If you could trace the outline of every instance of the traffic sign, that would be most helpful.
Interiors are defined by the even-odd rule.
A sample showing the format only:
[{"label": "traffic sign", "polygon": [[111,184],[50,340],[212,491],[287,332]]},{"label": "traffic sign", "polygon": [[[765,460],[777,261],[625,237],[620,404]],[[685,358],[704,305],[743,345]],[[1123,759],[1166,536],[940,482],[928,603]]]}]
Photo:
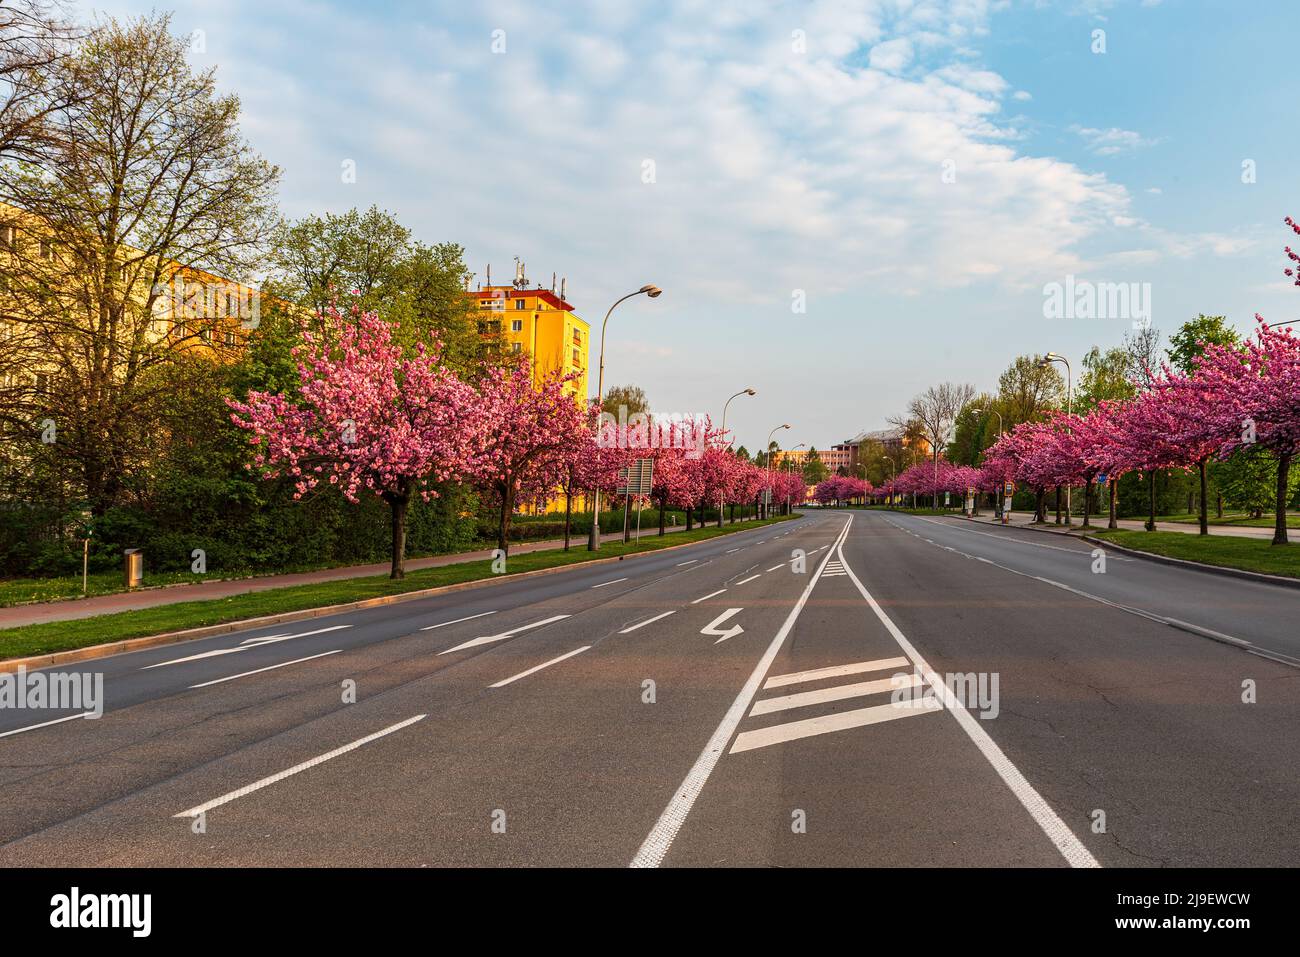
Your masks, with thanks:
[{"label": "traffic sign", "polygon": [[647,496],[652,494],[654,458],[642,458],[634,461],[631,465],[620,468],[618,478],[618,483],[616,494],[621,495]]}]

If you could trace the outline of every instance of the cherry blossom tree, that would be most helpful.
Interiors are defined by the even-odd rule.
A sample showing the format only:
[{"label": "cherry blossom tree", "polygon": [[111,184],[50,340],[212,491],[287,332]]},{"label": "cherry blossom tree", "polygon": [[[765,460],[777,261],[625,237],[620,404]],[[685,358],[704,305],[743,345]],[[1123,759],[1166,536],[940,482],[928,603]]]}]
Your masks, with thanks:
[{"label": "cherry blossom tree", "polygon": [[526,356],[511,367],[488,367],[478,383],[476,403],[483,418],[491,426],[481,431],[482,440],[475,459],[475,475],[480,485],[493,495],[499,508],[498,548],[508,553],[510,521],[517,501],[541,497],[564,485],[567,462],[580,460],[592,439],[587,423],[587,412],[565,388],[578,374],[561,375],[549,373],[536,383],[531,361]]},{"label": "cherry blossom tree", "polygon": [[395,327],[376,316],[353,308],[347,318],[332,304],[320,318],[321,333],[313,333],[305,321],[302,326],[303,345],[294,349],[299,380],[298,396],[251,391],[246,401],[228,400],[234,424],[253,433],[248,442],[256,450],[251,466],[267,477],[287,476],[295,482],[294,499],[300,499],[323,483],[336,487],[354,504],[365,494],[378,496],[391,507],[392,579],[404,578],[406,519],[412,495],[436,497],[436,483],[459,480],[473,471],[485,420],[473,390],[440,364],[440,344],[435,340],[418,343],[409,358],[394,340]]}]

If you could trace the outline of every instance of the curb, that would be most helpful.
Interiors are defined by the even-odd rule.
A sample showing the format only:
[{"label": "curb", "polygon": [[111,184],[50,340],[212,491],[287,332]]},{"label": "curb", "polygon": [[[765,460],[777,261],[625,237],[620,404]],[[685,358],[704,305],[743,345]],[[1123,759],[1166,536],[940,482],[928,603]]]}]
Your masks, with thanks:
[{"label": "curb", "polygon": [[343,612],[400,603],[447,593],[491,586],[504,581],[545,576],[577,568],[617,562],[632,558],[652,555],[703,543],[698,541],[674,544],[645,553],[592,559],[553,567],[509,574],[335,605],[322,606],[306,609],[129,639],[27,657],[0,660],[0,674],[14,672],[20,667],[35,669],[94,659],[181,642],[200,639],[252,628],[322,617]]}]

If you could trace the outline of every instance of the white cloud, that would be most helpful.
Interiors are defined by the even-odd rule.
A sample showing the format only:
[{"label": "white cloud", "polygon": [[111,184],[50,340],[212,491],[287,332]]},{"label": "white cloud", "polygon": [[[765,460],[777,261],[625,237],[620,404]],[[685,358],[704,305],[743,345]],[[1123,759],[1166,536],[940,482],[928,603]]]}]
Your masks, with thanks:
[{"label": "white cloud", "polygon": [[878,44],[871,49],[869,56],[869,62],[872,68],[894,73],[901,72],[910,64],[913,58],[913,50],[911,41],[906,38],[895,38]]},{"label": "white cloud", "polygon": [[1070,131],[1075,133],[1083,139],[1088,149],[1095,154],[1102,156],[1115,155],[1154,145],[1159,140],[1145,138],[1136,132],[1113,127],[1105,129],[1083,127],[1077,124],[1070,127]]}]

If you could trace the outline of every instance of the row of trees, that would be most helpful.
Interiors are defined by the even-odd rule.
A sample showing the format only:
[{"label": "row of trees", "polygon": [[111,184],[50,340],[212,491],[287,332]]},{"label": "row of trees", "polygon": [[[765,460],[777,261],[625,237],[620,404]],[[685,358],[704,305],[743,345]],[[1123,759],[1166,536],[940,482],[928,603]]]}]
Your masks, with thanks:
[{"label": "row of trees", "polygon": [[[1275,517],[1274,544],[1287,544],[1287,508],[1297,489],[1291,466],[1300,445],[1300,341],[1287,329],[1270,327],[1258,316],[1254,336],[1241,344],[1217,322],[1201,324],[1217,335],[1190,341],[1182,336],[1169,355],[1187,371],[1165,362],[1125,398],[1102,400],[1078,413],[1050,410],[1040,419],[1018,422],[986,451],[979,466],[960,465],[945,457],[912,466],[880,488],[885,493],[936,495],[970,489],[995,493],[1009,480],[1035,490],[1037,520],[1043,521],[1047,490],[1073,486],[1084,488],[1083,523],[1087,525],[1094,506],[1094,491],[1099,480],[1114,483],[1132,472],[1147,477],[1148,529],[1155,530],[1157,510],[1156,477],[1163,470],[1180,470],[1198,477],[1200,534],[1208,533],[1209,472],[1216,462],[1223,465],[1225,483],[1231,490],[1258,484],[1261,471],[1272,472],[1272,505]],[[1116,495],[1110,498],[1110,524],[1114,528]]]},{"label": "row of trees", "polygon": [[566,498],[566,548],[574,494],[596,488],[613,493],[622,468],[638,458],[654,458],[654,486],[650,495],[660,503],[660,535],[668,506],[685,508],[690,528],[695,511],[722,501],[733,506],[759,502],[765,489],[783,508],[803,502],[804,486],[797,477],[761,469],[726,448],[723,435],[707,422],[656,422],[647,416],[622,435],[617,421],[597,419],[595,405],[586,406],[566,388],[575,376],[543,375],[539,383],[527,358],[507,366],[483,362],[472,377],[462,377],[444,361],[442,342],[431,336],[404,344],[402,328],[355,304],[343,311],[331,302],[318,317],[300,323],[301,344],[293,348],[297,380],[293,388],[275,392],[251,389],[245,399],[228,399],[233,424],[248,432],[253,454],[249,466],[265,478],[291,481],[297,501],[326,489],[336,489],[351,503],[370,495],[383,501],[391,514],[391,577],[404,576],[407,512],[414,497],[429,501],[449,485],[475,485],[497,506],[499,549],[508,552],[511,517],[521,503],[543,501],[562,491]]}]

